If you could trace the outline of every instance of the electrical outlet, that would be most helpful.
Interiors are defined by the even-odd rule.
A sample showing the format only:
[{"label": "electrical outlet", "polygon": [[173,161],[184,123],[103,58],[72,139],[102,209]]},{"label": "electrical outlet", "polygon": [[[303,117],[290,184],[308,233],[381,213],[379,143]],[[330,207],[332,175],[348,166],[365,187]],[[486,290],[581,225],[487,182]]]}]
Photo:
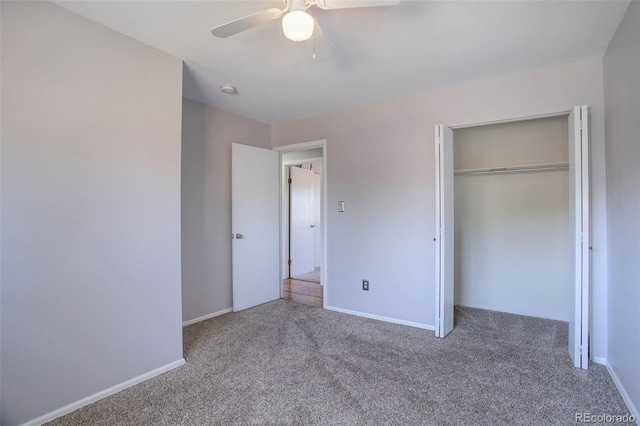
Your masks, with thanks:
[{"label": "electrical outlet", "polygon": [[362,283],[362,289],[365,291],[369,291],[369,280],[363,280]]}]

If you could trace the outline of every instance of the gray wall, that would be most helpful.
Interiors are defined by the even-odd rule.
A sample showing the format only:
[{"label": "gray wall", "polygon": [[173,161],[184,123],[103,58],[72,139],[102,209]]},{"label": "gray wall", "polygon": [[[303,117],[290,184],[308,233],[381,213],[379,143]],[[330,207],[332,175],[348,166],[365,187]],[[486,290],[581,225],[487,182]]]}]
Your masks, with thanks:
[{"label": "gray wall", "polygon": [[[443,89],[393,101],[273,125],[272,144],[278,146],[327,138],[328,220],[327,302],[329,306],[433,326],[435,301],[434,272],[435,255],[433,241],[435,230],[434,125],[440,123],[453,126],[532,116],[570,110],[574,105],[590,105],[591,124],[593,228],[592,356],[606,358],[606,209],[604,159],[604,107],[602,81],[602,60],[596,59]],[[370,280],[370,291],[362,292],[361,281],[364,277]],[[345,200],[346,212],[337,213],[338,200]]]},{"label": "gray wall", "polygon": [[46,2],[2,2],[2,223],[2,318],[2,425],[19,424],[182,358],[180,266],[180,199],[181,61]]},{"label": "gray wall", "polygon": [[640,293],[640,54],[640,2],[633,1],[607,50],[604,59],[604,78],[606,141],[608,241],[609,253],[608,262],[609,344],[608,361],[611,369],[625,390],[629,401],[635,406],[636,416],[640,407]]},{"label": "gray wall", "polygon": [[231,269],[231,143],[241,143],[270,149],[271,126],[192,101],[184,99],[183,104],[182,149],[182,255],[183,321],[188,321],[231,308],[232,304]]}]

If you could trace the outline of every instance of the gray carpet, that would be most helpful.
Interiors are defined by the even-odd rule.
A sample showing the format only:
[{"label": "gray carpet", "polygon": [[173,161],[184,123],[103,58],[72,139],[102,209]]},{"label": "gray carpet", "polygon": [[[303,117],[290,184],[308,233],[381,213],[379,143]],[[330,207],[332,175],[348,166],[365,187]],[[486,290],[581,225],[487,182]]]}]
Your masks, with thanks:
[{"label": "gray carpet", "polygon": [[302,274],[292,277],[294,279],[306,281],[308,281],[320,283],[321,281],[321,277],[320,268],[315,268],[313,271]]},{"label": "gray carpet", "polygon": [[202,425],[266,424],[397,425],[432,425],[573,424],[576,412],[624,414],[628,411],[604,367],[595,364],[587,371],[574,369],[566,353],[567,323],[465,308],[456,308],[457,326],[446,339],[438,339],[429,331],[352,316],[279,300],[238,313],[228,314],[187,327],[184,332],[186,365],[92,404],[50,423],[60,425],[141,425],[169,424]]}]

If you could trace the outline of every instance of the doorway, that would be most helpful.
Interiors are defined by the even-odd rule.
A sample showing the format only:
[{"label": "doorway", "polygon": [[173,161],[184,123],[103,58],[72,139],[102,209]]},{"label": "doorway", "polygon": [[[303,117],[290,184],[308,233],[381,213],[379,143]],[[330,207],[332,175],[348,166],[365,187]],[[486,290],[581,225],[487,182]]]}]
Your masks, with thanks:
[{"label": "doorway", "polygon": [[[464,141],[464,130],[455,141],[466,145],[466,153],[454,146],[454,131],[442,125],[436,126],[436,285],[436,336],[444,337],[454,328],[453,303],[486,309],[565,320],[569,322],[569,353],[576,367],[588,368],[589,226],[588,109],[584,105],[571,111],[540,119],[543,129],[541,137],[525,146],[528,136],[522,130],[537,125],[533,119],[510,121],[498,132],[491,133],[488,128],[496,123],[474,126],[483,130],[473,133],[475,138],[489,130],[486,146]],[[566,123],[556,142],[549,144],[550,133],[543,128]],[[503,143],[495,136],[506,129],[509,136]],[[555,238],[557,245],[549,245]]]},{"label": "doorway", "polygon": [[286,300],[318,307],[324,307],[326,302],[326,161],[326,141],[318,141],[274,148],[280,151],[282,184],[281,189],[281,278],[282,286],[281,297]]}]

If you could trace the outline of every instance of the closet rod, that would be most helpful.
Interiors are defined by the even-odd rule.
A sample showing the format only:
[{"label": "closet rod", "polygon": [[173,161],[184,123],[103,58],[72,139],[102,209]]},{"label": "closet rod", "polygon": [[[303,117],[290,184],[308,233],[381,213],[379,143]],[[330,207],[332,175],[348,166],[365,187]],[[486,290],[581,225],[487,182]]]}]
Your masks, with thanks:
[{"label": "closet rod", "polygon": [[539,164],[520,166],[495,167],[489,168],[465,169],[454,170],[455,175],[489,174],[502,173],[522,172],[543,171],[568,170],[569,162],[563,162],[561,163],[553,163]]}]

